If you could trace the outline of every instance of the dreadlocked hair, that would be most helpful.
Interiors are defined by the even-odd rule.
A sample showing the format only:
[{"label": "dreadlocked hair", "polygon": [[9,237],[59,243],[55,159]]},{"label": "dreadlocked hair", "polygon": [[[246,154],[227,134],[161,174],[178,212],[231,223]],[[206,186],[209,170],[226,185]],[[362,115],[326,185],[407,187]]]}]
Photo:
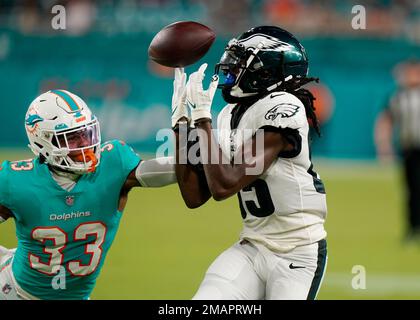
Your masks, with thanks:
[{"label": "dreadlocked hair", "polygon": [[305,108],[306,114],[310,124],[315,130],[319,137],[321,136],[319,121],[318,122],[317,116],[315,112],[314,101],[316,99],[313,94],[307,89],[301,87],[313,81],[319,84],[319,78],[308,77],[306,78],[294,78],[288,81],[282,86],[282,90],[290,93],[296,96],[300,100],[301,100]]}]

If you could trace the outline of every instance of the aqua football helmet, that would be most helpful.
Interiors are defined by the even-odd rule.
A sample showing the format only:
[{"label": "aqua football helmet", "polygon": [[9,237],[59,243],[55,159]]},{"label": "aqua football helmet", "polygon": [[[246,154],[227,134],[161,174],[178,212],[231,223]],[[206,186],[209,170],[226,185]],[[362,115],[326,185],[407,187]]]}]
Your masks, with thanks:
[{"label": "aqua football helmet", "polygon": [[284,85],[287,81],[306,77],[308,73],[308,59],[304,48],[298,40],[291,34],[285,30],[272,26],[261,26],[250,29],[238,37],[231,39],[225,49],[225,51],[216,67],[215,73],[220,75],[221,80],[219,86],[222,90],[222,94],[225,100],[229,103],[235,103],[240,101],[244,98],[256,96],[270,92]]},{"label": "aqua football helmet", "polygon": [[25,126],[29,141],[29,146],[36,156],[42,156],[48,164],[54,167],[68,172],[81,174],[94,172],[100,162],[100,148],[101,140],[99,123],[97,119],[82,99],[74,94],[64,90],[52,90],[42,94],[31,103],[27,112],[25,120]]}]

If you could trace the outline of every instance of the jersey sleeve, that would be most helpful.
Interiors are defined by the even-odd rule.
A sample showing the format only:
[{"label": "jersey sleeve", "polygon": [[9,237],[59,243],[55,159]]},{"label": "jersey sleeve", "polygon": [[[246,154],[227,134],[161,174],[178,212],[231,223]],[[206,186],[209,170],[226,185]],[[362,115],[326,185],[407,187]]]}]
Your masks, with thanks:
[{"label": "jersey sleeve", "polygon": [[140,156],[135,152],[131,146],[127,145],[124,141],[119,141],[117,140],[113,142],[114,145],[118,150],[121,161],[122,176],[127,177],[130,173],[131,171],[137,167],[141,160]]},{"label": "jersey sleeve", "polygon": [[269,95],[258,102],[258,106],[254,110],[254,131],[263,128],[270,128],[287,129],[285,128],[294,129],[299,129],[308,125],[307,122],[305,108],[302,102],[292,94],[284,92],[277,92]]},{"label": "jersey sleeve", "polygon": [[9,190],[8,173],[8,169],[9,163],[6,161],[0,165],[0,205],[1,205],[7,208],[10,208],[10,197]]}]

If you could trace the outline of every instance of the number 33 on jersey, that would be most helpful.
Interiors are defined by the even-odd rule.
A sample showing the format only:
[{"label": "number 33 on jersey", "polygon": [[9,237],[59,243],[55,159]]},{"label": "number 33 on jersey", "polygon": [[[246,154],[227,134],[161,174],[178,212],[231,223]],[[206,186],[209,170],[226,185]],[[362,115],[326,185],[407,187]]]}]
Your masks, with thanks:
[{"label": "number 33 on jersey", "polygon": [[[41,163],[39,159],[3,163],[0,168],[0,203],[12,211],[14,216],[19,244],[12,263],[13,274],[18,285],[29,294],[41,299],[88,299],[118,228],[122,212],[118,211],[120,192],[129,174],[139,164],[140,159],[130,147],[118,141],[113,141],[102,145],[101,164],[94,173],[81,176],[76,185],[70,192],[63,189],[55,182],[46,164]],[[65,270],[65,289],[54,290],[52,280],[61,270]]]}]

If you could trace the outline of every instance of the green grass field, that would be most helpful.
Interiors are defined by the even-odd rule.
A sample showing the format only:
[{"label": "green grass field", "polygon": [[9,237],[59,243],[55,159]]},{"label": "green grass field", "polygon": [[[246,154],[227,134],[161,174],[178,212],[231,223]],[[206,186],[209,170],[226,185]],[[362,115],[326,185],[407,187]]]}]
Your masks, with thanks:
[{"label": "green grass field", "polygon": [[[339,164],[319,160],[317,168],[326,184],[329,210],[326,227],[328,234],[329,256],[327,272],[318,299],[420,299],[420,244],[407,244],[402,241],[405,227],[402,183],[399,171],[396,167],[371,164]],[[241,227],[241,220],[236,197],[220,203],[211,201],[200,209],[190,210],[184,206],[176,185],[160,189],[137,189],[132,192],[114,244],[109,253],[91,299],[190,299],[198,287],[207,268],[217,255],[237,241]],[[9,221],[0,227],[0,245],[12,247],[16,244],[13,221]],[[366,289],[352,289],[352,267],[360,264],[366,269]],[[16,159],[25,155],[15,152],[2,152],[0,159]]]}]

